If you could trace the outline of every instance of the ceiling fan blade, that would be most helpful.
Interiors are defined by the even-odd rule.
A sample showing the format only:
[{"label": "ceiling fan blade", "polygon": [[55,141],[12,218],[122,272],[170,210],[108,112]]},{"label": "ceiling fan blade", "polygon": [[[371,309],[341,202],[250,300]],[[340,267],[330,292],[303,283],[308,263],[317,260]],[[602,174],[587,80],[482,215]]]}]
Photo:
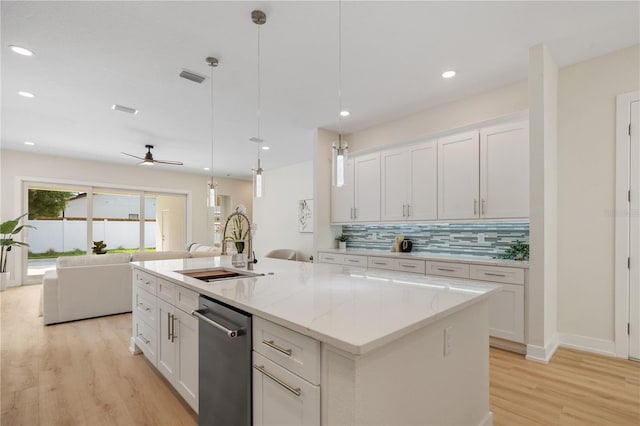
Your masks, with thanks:
[{"label": "ceiling fan blade", "polygon": [[177,161],[156,160],[155,160],[153,161],[156,163],[174,165],[184,165],[183,162]]},{"label": "ceiling fan blade", "polygon": [[140,160],[144,160],[144,157],[141,157],[130,154],[123,152],[121,152],[121,154],[129,156]]}]

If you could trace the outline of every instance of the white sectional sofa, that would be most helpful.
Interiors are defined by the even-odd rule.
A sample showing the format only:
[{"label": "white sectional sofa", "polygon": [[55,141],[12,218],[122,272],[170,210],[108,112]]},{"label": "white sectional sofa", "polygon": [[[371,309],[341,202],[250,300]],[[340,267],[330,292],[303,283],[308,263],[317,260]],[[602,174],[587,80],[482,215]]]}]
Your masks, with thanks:
[{"label": "white sectional sofa", "polygon": [[132,311],[132,276],[129,261],[145,261],[197,257],[207,257],[219,255],[220,249],[193,243],[188,250],[181,251],[150,252],[129,254],[125,253],[85,256],[62,257],[57,259],[55,270],[47,271],[43,278],[41,301],[43,320],[45,325],[128,312]]}]

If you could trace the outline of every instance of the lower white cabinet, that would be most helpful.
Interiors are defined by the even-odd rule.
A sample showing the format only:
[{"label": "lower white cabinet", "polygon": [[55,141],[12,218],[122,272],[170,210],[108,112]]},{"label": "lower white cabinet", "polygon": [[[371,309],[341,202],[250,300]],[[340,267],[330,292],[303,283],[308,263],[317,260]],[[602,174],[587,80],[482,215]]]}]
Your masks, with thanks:
[{"label": "lower white cabinet", "polygon": [[254,351],[253,356],[253,426],[274,425],[320,425],[320,386],[314,385],[310,383]]},{"label": "lower white cabinet", "polygon": [[190,315],[159,298],[157,304],[158,319],[159,323],[158,328],[159,334],[157,356],[157,368],[167,379],[194,410],[198,413],[198,320]]},{"label": "lower white cabinet", "polygon": [[524,336],[524,285],[502,284],[502,290],[490,296],[489,301],[489,327],[490,335],[496,337],[520,343],[525,343]]}]

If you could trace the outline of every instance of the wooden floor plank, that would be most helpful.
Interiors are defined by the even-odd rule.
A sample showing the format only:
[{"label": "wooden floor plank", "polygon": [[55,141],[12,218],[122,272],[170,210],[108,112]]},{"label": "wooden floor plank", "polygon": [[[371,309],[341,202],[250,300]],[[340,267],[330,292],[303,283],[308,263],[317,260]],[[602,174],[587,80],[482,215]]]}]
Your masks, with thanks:
[{"label": "wooden floor plank", "polygon": [[[37,311],[41,286],[28,286],[11,288],[0,294],[0,426],[73,425],[140,425],[193,426],[197,424],[197,417],[160,374],[141,355],[133,356],[128,353],[128,344],[131,333],[131,315],[125,314],[44,327]],[[520,355],[496,349],[490,351],[490,388],[491,408],[496,426],[585,425],[640,425],[640,363],[560,348],[548,365],[527,361]]]}]

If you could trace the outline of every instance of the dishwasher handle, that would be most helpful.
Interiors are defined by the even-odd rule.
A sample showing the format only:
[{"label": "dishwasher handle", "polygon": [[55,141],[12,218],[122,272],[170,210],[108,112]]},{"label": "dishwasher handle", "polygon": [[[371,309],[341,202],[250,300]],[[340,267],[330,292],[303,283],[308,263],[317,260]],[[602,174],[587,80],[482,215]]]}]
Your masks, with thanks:
[{"label": "dishwasher handle", "polygon": [[240,330],[232,330],[206,317],[203,313],[207,311],[205,308],[200,310],[192,310],[191,315],[200,319],[204,321],[210,325],[224,332],[230,338],[234,338],[240,335]]}]

